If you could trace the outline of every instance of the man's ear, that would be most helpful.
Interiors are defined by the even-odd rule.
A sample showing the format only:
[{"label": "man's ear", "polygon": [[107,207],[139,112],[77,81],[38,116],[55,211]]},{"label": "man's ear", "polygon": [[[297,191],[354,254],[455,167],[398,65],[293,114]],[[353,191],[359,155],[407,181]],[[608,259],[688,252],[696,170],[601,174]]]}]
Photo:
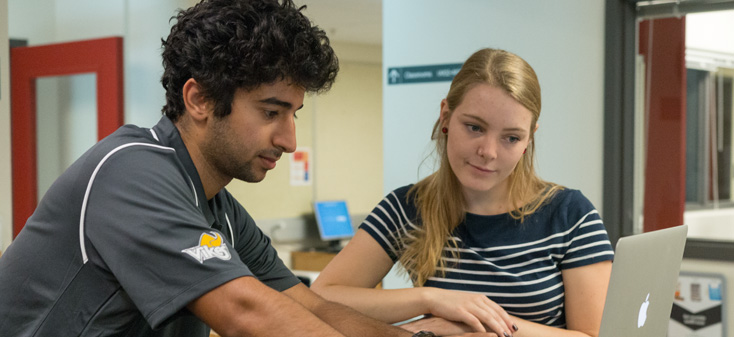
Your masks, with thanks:
[{"label": "man's ear", "polygon": [[183,91],[183,99],[186,110],[186,114],[195,121],[202,121],[209,117],[211,110],[210,108],[211,104],[205,97],[202,89],[195,79],[191,78],[184,84],[182,91]]}]

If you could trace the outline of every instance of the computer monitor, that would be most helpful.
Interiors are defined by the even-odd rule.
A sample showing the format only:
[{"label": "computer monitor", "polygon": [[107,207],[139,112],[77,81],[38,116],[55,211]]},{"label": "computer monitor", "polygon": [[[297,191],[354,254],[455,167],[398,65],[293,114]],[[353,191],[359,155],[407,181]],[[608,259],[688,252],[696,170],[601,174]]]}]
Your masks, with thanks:
[{"label": "computer monitor", "polygon": [[318,201],[314,202],[314,212],[320,236],[323,241],[329,242],[328,250],[340,250],[340,240],[351,238],[355,234],[352,226],[351,219],[347,206],[346,201],[342,200],[333,200],[329,201]]}]

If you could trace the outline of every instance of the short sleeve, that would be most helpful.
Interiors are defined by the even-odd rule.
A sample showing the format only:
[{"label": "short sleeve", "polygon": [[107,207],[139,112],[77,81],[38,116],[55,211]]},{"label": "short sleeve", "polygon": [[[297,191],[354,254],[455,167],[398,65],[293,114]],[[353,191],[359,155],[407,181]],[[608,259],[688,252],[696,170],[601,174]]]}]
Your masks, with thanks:
[{"label": "short sleeve", "polygon": [[226,197],[231,208],[235,213],[237,233],[234,244],[240,258],[244,263],[254,274],[260,281],[277,291],[282,291],[300,283],[300,281],[285,265],[279,257],[268,236],[263,233],[246,210],[227,192]]},{"label": "short sleeve", "polygon": [[568,242],[567,248],[560,264],[560,269],[566,269],[579,267],[613,259],[614,253],[602,220],[599,213],[590,201],[579,191],[571,189],[562,202],[561,209],[565,210],[561,213],[567,219],[563,220],[572,227],[568,230],[566,239]]},{"label": "short sleeve", "polygon": [[411,185],[394,190],[386,196],[372,211],[366,218],[359,227],[365,231],[376,240],[394,262],[397,260],[405,246],[405,236],[409,235],[408,232],[418,228],[412,221],[415,217],[415,208],[407,200],[407,193]]},{"label": "short sleeve", "polygon": [[96,263],[114,277],[154,329],[190,302],[216,287],[235,278],[252,274],[237,256],[236,252],[223,238],[222,234],[210,228],[199,208],[191,183],[171,148],[159,148],[140,145],[128,147],[117,152],[101,164],[90,182],[83,231],[91,263]]}]

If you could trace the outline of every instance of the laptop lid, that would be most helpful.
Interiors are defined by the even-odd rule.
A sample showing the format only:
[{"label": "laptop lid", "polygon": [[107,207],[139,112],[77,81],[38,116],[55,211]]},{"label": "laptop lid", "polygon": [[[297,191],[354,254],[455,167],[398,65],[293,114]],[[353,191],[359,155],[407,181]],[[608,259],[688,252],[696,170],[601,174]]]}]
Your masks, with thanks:
[{"label": "laptop lid", "polygon": [[679,274],[688,229],[687,224],[655,231],[620,238],[617,244],[600,330],[599,337],[666,337],[668,329],[674,295]]}]

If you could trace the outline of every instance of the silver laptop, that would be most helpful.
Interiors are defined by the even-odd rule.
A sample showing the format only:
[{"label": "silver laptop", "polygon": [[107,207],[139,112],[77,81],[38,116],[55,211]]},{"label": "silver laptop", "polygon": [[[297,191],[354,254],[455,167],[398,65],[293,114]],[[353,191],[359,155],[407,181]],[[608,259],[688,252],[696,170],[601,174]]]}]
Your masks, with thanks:
[{"label": "silver laptop", "polygon": [[599,337],[665,337],[667,332],[688,229],[687,224],[670,228],[620,238],[617,244],[601,325]]}]

